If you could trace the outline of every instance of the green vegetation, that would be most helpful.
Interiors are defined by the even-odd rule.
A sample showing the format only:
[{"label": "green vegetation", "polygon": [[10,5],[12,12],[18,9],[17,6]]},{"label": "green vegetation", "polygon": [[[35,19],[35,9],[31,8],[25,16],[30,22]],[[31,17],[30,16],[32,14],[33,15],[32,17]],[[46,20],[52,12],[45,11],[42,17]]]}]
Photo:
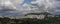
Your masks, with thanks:
[{"label": "green vegetation", "polygon": [[[28,18],[16,19],[11,19],[7,17],[1,18],[0,19],[0,24],[60,24],[60,17],[47,17],[48,13],[50,15],[52,14],[45,12],[41,13],[35,15],[40,15],[41,14],[45,15],[45,18],[43,19],[32,18]],[[36,13],[31,13],[34,14]],[[59,14],[59,16],[60,16],[60,15]]]},{"label": "green vegetation", "polygon": [[0,18],[0,24],[60,24],[60,18],[55,17],[51,18],[53,17],[47,18],[45,18],[41,20],[39,19],[34,18],[34,19],[27,18],[21,19],[12,19],[5,17],[4,18]]},{"label": "green vegetation", "polygon": [[[32,18],[28,18],[16,19],[11,19],[7,17],[1,18],[0,19],[0,24],[60,24],[60,14],[59,16],[58,14],[59,17],[47,17],[47,15],[51,15],[52,14],[46,12],[44,13],[40,13],[36,15],[43,14],[45,15],[45,18],[43,19]],[[57,15],[56,15],[56,16],[57,16]]]}]

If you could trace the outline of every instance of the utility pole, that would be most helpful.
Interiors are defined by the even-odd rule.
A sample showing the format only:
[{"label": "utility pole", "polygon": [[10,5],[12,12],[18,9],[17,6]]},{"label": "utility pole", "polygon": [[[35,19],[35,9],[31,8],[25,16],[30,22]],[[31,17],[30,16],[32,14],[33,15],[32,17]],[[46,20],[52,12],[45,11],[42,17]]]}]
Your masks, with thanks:
[{"label": "utility pole", "polygon": [[45,4],[45,17],[46,19],[48,15],[47,11],[48,13],[49,2],[49,0],[44,0]]},{"label": "utility pole", "polygon": [[46,2],[45,7],[45,11],[48,12],[49,2],[49,0],[45,0],[45,4]]}]

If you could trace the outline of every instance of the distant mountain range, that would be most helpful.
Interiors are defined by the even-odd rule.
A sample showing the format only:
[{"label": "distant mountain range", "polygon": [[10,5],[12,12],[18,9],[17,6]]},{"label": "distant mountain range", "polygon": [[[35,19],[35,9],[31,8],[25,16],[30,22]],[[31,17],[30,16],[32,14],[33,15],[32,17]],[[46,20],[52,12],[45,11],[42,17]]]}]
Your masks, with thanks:
[{"label": "distant mountain range", "polygon": [[29,13],[24,16],[29,15],[42,15],[40,14],[47,15],[45,14],[50,15],[54,15],[47,12],[42,12],[40,13]]}]

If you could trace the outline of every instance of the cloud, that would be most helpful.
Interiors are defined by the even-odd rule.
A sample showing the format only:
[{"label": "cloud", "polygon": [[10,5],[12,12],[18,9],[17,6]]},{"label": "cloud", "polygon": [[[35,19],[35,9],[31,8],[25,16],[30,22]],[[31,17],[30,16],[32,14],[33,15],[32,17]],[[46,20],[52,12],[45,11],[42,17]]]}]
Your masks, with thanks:
[{"label": "cloud", "polygon": [[[59,14],[60,10],[60,1],[54,0],[41,0],[31,1],[28,3],[29,2],[24,3],[24,0],[0,0],[0,10],[5,11],[3,10],[8,11],[9,11],[8,13],[5,14],[7,14],[10,13],[9,14],[14,12],[15,10],[16,12],[14,13],[20,15],[21,14],[22,16],[22,14],[33,13],[37,13],[44,12],[48,12],[54,14]],[[13,12],[10,12],[10,10],[11,11]],[[12,15],[14,15],[13,13]],[[21,4],[22,4],[22,5],[21,6]],[[19,13],[20,13],[20,14],[19,14]]]},{"label": "cloud", "polygon": [[[37,1],[33,1],[29,3],[25,3],[23,6],[27,8],[28,8],[29,12],[38,12],[36,13],[41,12],[45,12],[45,11],[53,14],[57,14],[55,13],[60,14],[56,12],[60,12],[60,1],[56,0],[35,0]],[[36,10],[34,9],[37,8]],[[33,8],[33,9],[32,10],[32,8]],[[30,9],[30,10],[29,11],[29,9]]]},{"label": "cloud", "polygon": [[0,7],[2,7],[4,9],[8,9],[15,10],[19,10],[18,5],[19,7],[19,3],[20,4],[25,0],[1,0]]},{"label": "cloud", "polygon": [[[8,17],[9,15],[14,15],[15,16],[15,13],[16,15],[19,15],[23,13],[20,13],[21,10],[20,10],[20,8],[18,8],[18,5],[21,4],[24,0],[0,0],[0,12],[1,14],[0,15],[7,15]],[[1,12],[2,12],[2,13]],[[18,13],[19,12],[19,13]],[[19,13],[20,13],[20,14]]]}]

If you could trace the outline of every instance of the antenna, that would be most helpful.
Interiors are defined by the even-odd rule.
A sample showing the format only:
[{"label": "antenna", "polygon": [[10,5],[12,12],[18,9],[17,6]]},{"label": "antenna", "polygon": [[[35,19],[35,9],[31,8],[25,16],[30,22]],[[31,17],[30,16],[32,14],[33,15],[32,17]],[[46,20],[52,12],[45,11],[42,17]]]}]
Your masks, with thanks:
[{"label": "antenna", "polygon": [[46,2],[45,7],[45,11],[48,12],[49,2],[49,0],[45,0],[45,4]]}]

